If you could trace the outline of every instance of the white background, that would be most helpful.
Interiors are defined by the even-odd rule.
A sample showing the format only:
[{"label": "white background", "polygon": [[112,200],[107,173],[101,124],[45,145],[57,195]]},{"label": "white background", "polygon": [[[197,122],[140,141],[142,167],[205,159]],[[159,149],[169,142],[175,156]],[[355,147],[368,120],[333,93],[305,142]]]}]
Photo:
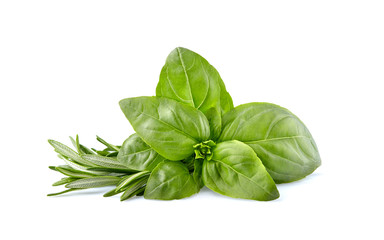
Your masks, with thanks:
[{"label": "white background", "polygon": [[[0,239],[45,238],[62,239],[288,239],[383,239],[383,167],[384,131],[383,127],[384,33],[384,1],[307,1],[80,1],[0,1],[0,92],[1,193],[0,216],[2,221]],[[96,134],[118,145],[133,132],[118,106],[118,100],[128,97],[154,95],[160,71],[169,52],[177,46],[188,48],[200,54],[218,69],[236,105],[260,101],[272,102],[288,108],[302,119],[313,134],[320,151],[323,164],[314,174],[298,182],[278,185],[281,196],[277,201],[263,202],[228,198],[204,189],[198,195],[178,201],[153,201],[137,198],[124,202],[119,202],[119,197],[103,198],[102,193],[108,189],[74,193],[59,197],[46,197],[47,193],[61,190],[50,185],[62,176],[49,170],[47,166],[62,164],[46,141],[50,138],[70,145],[68,136],[78,134],[85,145],[101,147],[95,140]]]}]

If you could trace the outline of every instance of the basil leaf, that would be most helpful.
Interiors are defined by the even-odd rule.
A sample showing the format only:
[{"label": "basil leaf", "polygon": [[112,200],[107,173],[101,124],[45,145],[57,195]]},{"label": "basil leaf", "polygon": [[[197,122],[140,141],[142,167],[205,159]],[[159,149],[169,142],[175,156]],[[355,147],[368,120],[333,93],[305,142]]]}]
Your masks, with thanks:
[{"label": "basil leaf", "polygon": [[145,199],[153,199],[166,200],[179,199],[183,198],[188,197],[198,192],[200,188],[195,182],[193,176],[189,173],[188,169],[185,165],[180,162],[165,161],[161,163],[154,169],[149,178],[144,195]]},{"label": "basil leaf", "polygon": [[181,160],[186,158],[193,154],[193,145],[199,143],[208,139],[210,134],[209,124],[206,118],[201,112],[194,108],[180,103],[170,99],[159,97],[139,97],[120,100],[120,107],[136,132],[143,140],[157,152],[164,157],[170,160]]},{"label": "basil leaf", "polygon": [[141,171],[146,170],[151,171],[161,162],[166,159],[160,155],[141,139],[139,135],[133,133],[129,138],[125,140],[118,154],[117,158],[120,163],[130,168]]},{"label": "basil leaf", "polygon": [[210,139],[215,141],[216,140],[219,138],[221,132],[222,124],[222,120],[221,115],[216,108],[210,108],[205,114],[209,123],[210,127]]},{"label": "basil leaf", "polygon": [[213,149],[213,159],[204,161],[202,176],[205,186],[218,193],[235,198],[241,198],[266,201],[275,199],[279,197],[279,193],[273,180],[268,173],[255,153],[250,147],[243,143],[235,140],[220,143]]},{"label": "basil leaf", "polygon": [[249,145],[255,151],[274,180],[278,183],[282,183],[294,181],[302,178],[313,172],[321,163],[319,153],[316,144],[309,131],[306,127],[296,116],[286,109],[270,103],[249,103],[237,107],[223,116],[223,129],[219,141],[224,141],[233,139],[241,141]]},{"label": "basil leaf", "polygon": [[[169,55],[164,66],[161,71],[159,82],[156,89],[156,95],[170,98],[198,109],[204,113],[208,118],[211,113],[207,112],[213,107],[219,114],[219,117],[233,108],[232,98],[226,90],[224,83],[216,69],[211,65],[203,57],[196,53],[187,49],[179,47],[173,50]],[[221,125],[221,121],[211,122],[217,125]],[[215,134],[211,135],[212,140],[213,139]]]},{"label": "basil leaf", "polygon": [[226,88],[223,81],[219,78],[220,93],[220,97],[221,113],[222,115],[233,109],[234,107],[233,101],[230,94],[226,91]]}]

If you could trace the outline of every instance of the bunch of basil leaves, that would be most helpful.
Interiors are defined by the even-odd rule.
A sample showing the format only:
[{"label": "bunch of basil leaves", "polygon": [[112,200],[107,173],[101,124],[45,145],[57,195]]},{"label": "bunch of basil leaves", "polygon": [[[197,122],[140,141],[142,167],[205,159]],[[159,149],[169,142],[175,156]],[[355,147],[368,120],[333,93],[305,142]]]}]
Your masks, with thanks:
[{"label": "bunch of basil leaves", "polygon": [[[137,133],[126,140],[118,156],[118,161],[131,168],[152,171],[144,193],[144,198],[155,199],[178,199],[187,197],[199,192],[200,188],[205,186],[214,191],[231,197],[260,200],[272,200],[280,197],[275,183],[291,182],[302,178],[313,172],[320,164],[320,157],[315,142],[307,128],[296,116],[286,109],[270,103],[250,103],[234,107],[231,96],[226,90],[224,83],[216,69],[201,56],[185,48],[177,48],[170,53],[162,70],[156,90],[156,97],[139,97],[120,100],[120,107]],[[194,168],[191,172],[186,165],[189,161],[193,162]]]},{"label": "bunch of basil leaves", "polygon": [[[121,169],[128,169],[125,175],[92,176],[102,180],[119,186],[109,196],[127,190],[126,196],[141,195],[148,199],[168,200],[185,198],[197,193],[204,186],[218,193],[231,197],[266,201],[278,198],[279,193],[275,183],[285,183],[299,180],[312,173],[321,163],[319,153],[315,142],[309,131],[300,119],[286,109],[270,103],[249,103],[234,107],[232,100],[217,70],[198,54],[185,48],[177,48],[170,53],[162,70],[156,90],[156,96],[129,98],[120,101],[120,107],[136,133],[130,136],[120,147],[110,147],[115,155],[101,160],[90,152],[81,156],[82,146],[77,143],[80,158],[87,160],[86,164],[99,164],[94,159],[113,163],[114,160]],[[71,189],[78,182],[87,181],[87,179],[80,179],[68,184]],[[133,180],[141,184],[132,185]],[[89,165],[96,171],[95,165]],[[126,189],[129,182],[131,189]],[[106,171],[107,167],[100,170]],[[54,146],[54,142],[49,142]]]}]

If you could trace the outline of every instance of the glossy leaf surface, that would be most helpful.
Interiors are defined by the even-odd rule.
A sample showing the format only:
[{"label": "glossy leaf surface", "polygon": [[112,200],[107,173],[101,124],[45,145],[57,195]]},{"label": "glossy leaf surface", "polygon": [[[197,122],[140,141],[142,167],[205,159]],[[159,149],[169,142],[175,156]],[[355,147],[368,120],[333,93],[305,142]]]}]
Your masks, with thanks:
[{"label": "glossy leaf surface", "polygon": [[274,180],[278,183],[291,182],[302,178],[313,172],[321,163],[319,153],[316,144],[306,126],[294,115],[286,109],[276,105],[268,103],[250,103],[241,105],[224,115],[223,120],[223,129],[219,141],[225,141],[235,139],[243,142],[253,148]]},{"label": "glossy leaf surface", "polygon": [[235,140],[219,143],[213,151],[213,158],[209,161],[204,161],[202,176],[205,186],[218,193],[235,198],[241,198],[266,201],[275,199],[279,197],[278,191],[274,182],[257,156],[251,147],[245,144]]},{"label": "glossy leaf surface", "polygon": [[212,107],[220,109],[220,112],[226,112],[233,108],[233,104],[230,96],[226,91],[225,86],[216,69],[206,60],[198,54],[185,48],[178,47],[171,52],[167,58],[164,66],[161,71],[160,78],[156,91],[156,95],[171,98],[199,109],[204,113]]},{"label": "glossy leaf surface", "polygon": [[168,57],[164,66],[161,71],[159,82],[156,89],[156,95],[170,98],[198,109],[204,113],[208,119],[211,127],[211,139],[215,140],[220,135],[221,121],[221,115],[234,108],[231,96],[226,90],[224,83],[216,69],[211,65],[203,57],[196,53],[187,49],[178,47],[171,52]]},{"label": "glossy leaf surface", "polygon": [[125,140],[121,148],[117,157],[118,161],[129,168],[142,171],[142,170],[146,170],[151,171],[161,162],[166,159],[160,155],[147,144],[142,140],[140,136],[136,134],[132,134],[129,138]]},{"label": "glossy leaf surface", "polygon": [[222,123],[222,119],[221,115],[216,108],[210,108],[205,114],[209,123],[210,129],[210,139],[216,141],[219,137],[221,133]]},{"label": "glossy leaf surface", "polygon": [[193,176],[189,173],[188,169],[185,165],[180,162],[164,161],[157,166],[152,172],[148,181],[144,195],[145,199],[153,199],[166,200],[179,199],[183,198],[188,197],[198,192],[200,188],[195,182]]},{"label": "glossy leaf surface", "polygon": [[120,107],[136,132],[143,140],[157,152],[164,157],[170,160],[181,160],[186,158],[193,154],[193,145],[208,139],[210,134],[209,124],[204,114],[194,108],[171,99],[159,97],[138,97],[124,99],[120,101]]}]

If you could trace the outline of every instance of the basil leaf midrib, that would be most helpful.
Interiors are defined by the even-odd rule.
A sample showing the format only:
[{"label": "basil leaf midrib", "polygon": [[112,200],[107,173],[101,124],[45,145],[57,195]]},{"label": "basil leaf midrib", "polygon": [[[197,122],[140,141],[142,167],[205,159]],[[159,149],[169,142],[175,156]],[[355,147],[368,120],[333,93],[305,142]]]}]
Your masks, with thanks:
[{"label": "basil leaf midrib", "polygon": [[201,101],[200,105],[196,107],[197,106],[194,106],[198,109],[200,109],[203,104],[207,98],[208,94],[208,93],[210,90],[211,86],[210,81],[208,81],[209,78],[206,71],[204,64],[203,64],[201,59],[198,60],[200,61],[205,77],[205,79],[204,79],[207,85],[207,89],[205,93],[204,99]]},{"label": "basil leaf midrib", "polygon": [[[195,100],[194,100],[191,87],[188,74],[186,69],[185,66],[185,65],[181,52],[180,53],[180,48],[178,48],[180,47],[176,48],[178,53],[179,58],[183,69],[184,71],[185,76],[188,83],[187,85],[189,90],[189,92],[192,102],[193,106],[195,106]],[[167,78],[169,79],[168,76]]]},{"label": "basil leaf midrib", "polygon": [[[194,105],[194,104],[193,100],[191,100],[185,99],[180,96],[179,95],[175,89],[175,87],[174,87],[172,82],[170,80],[168,76],[168,67],[166,64],[167,79],[167,83],[168,81],[170,88],[171,86],[172,91],[176,96],[178,99],[182,100],[181,102],[186,104],[190,102],[192,102],[193,107]],[[162,96],[164,95],[162,91],[162,89],[161,87],[159,91],[161,92],[161,93],[157,95]],[[161,84],[160,82],[159,85]]]}]

